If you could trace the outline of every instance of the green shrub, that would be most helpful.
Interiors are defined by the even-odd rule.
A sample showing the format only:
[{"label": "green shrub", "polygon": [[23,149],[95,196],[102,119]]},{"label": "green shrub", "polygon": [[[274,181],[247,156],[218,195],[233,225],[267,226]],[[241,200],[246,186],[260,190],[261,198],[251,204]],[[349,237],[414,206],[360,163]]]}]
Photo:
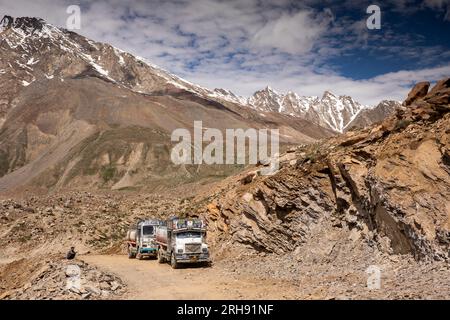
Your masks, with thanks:
[{"label": "green shrub", "polygon": [[115,175],[117,170],[116,169],[114,166],[109,165],[107,166],[103,166],[101,170],[101,176],[104,182],[107,182],[114,178]]},{"label": "green shrub", "polygon": [[402,130],[408,127],[411,122],[410,120],[409,120],[402,119],[397,121],[395,126],[395,130]]}]

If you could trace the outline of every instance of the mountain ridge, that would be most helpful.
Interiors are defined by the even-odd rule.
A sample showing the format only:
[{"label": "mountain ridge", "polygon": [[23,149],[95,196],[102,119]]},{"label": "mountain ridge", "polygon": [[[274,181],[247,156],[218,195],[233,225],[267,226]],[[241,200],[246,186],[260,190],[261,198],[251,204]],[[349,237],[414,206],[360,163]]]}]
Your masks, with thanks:
[{"label": "mountain ridge", "polygon": [[[268,86],[264,89],[257,91],[250,97],[241,97],[226,89],[218,88],[211,90],[183,79],[155,65],[143,58],[129,54],[111,45],[93,41],[70,31],[53,26],[38,18],[13,18],[5,15],[0,31],[12,33],[14,42],[6,37],[5,40],[11,49],[20,46],[25,50],[21,57],[28,57],[27,52],[32,48],[26,48],[28,37],[37,37],[50,40],[59,46],[62,50],[71,52],[90,66],[92,70],[86,72],[95,73],[99,76],[128,88],[138,93],[149,94],[160,91],[166,91],[186,90],[206,99],[211,99],[221,103],[231,103],[253,109],[262,112],[276,112],[303,119],[339,133],[343,132],[361,111],[371,108],[357,102],[349,96],[337,96],[328,91],[324,92],[322,98],[315,96],[301,96],[289,90],[286,94],[280,94]],[[20,61],[16,60],[19,67],[24,69],[25,73],[20,80],[21,86],[27,86],[36,80],[34,76],[30,76],[29,71],[40,61],[30,57]],[[142,69],[146,69],[153,76],[149,77],[142,76],[136,80],[136,70],[124,70],[130,63],[135,64],[143,63]],[[116,60],[115,66],[101,60],[101,55],[96,53],[97,49],[102,50],[112,60]],[[4,121],[3,116],[7,108],[4,102],[0,101],[0,124]],[[52,78],[56,75],[51,70],[43,75],[48,78]],[[0,63],[0,73],[7,73],[9,68],[3,68]],[[389,101],[395,107],[399,106],[399,102]],[[84,42],[82,46],[78,45],[77,41]],[[59,77],[65,77],[62,72]],[[88,50],[83,50],[86,46]]]},{"label": "mountain ridge", "polygon": [[[383,118],[392,113],[394,109],[400,106],[400,102],[392,100],[383,100],[378,104],[374,106],[363,105],[356,101],[351,97],[347,95],[336,95],[326,89],[321,98],[317,96],[301,96],[291,90],[285,93],[279,93],[267,85],[264,89],[257,91],[251,96],[247,98],[237,96],[230,92],[229,100],[242,102],[249,107],[262,112],[276,112],[286,114],[308,120],[312,122],[340,133],[344,132],[357,117],[359,115],[365,111],[377,108],[380,104],[389,105]],[[370,117],[366,120],[365,125],[371,124]]]}]

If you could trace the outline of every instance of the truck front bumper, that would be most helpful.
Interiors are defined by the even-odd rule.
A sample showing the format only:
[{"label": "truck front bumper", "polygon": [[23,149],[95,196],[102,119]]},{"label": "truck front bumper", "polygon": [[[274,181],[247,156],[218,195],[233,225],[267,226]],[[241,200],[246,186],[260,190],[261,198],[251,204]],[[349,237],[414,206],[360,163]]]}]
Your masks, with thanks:
[{"label": "truck front bumper", "polygon": [[149,247],[150,248],[144,247],[146,248],[140,248],[139,253],[142,255],[156,255],[158,250],[159,249],[155,248]]},{"label": "truck front bumper", "polygon": [[177,263],[191,263],[204,262],[208,262],[210,261],[208,253],[202,253],[200,254],[176,254],[176,257]]}]

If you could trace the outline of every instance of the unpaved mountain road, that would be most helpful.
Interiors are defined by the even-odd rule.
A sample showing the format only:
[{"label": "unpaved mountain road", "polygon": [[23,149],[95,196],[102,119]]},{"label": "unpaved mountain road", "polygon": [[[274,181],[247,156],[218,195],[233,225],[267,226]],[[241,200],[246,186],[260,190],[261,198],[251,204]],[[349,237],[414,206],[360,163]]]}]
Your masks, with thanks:
[{"label": "unpaved mountain road", "polygon": [[179,300],[192,299],[197,300],[220,299],[279,299],[294,298],[298,293],[294,287],[285,283],[256,279],[231,275],[226,270],[219,266],[205,267],[183,267],[179,269],[173,269],[167,264],[160,264],[155,260],[145,260],[129,259],[124,255],[83,255],[78,258],[105,271],[112,272],[121,278],[128,286],[128,292],[124,299],[143,299],[147,300],[160,299],[172,299]]}]

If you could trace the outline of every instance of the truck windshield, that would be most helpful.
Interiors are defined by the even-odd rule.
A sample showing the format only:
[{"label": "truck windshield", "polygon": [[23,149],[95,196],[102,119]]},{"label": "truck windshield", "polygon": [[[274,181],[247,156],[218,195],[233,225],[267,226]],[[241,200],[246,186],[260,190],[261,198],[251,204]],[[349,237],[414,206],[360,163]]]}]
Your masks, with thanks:
[{"label": "truck windshield", "polygon": [[150,225],[148,226],[143,226],[142,233],[143,231],[143,235],[153,235],[154,233],[154,227]]},{"label": "truck windshield", "polygon": [[201,237],[201,233],[199,232],[185,232],[177,234],[177,238],[183,239],[186,238],[199,238]]}]

